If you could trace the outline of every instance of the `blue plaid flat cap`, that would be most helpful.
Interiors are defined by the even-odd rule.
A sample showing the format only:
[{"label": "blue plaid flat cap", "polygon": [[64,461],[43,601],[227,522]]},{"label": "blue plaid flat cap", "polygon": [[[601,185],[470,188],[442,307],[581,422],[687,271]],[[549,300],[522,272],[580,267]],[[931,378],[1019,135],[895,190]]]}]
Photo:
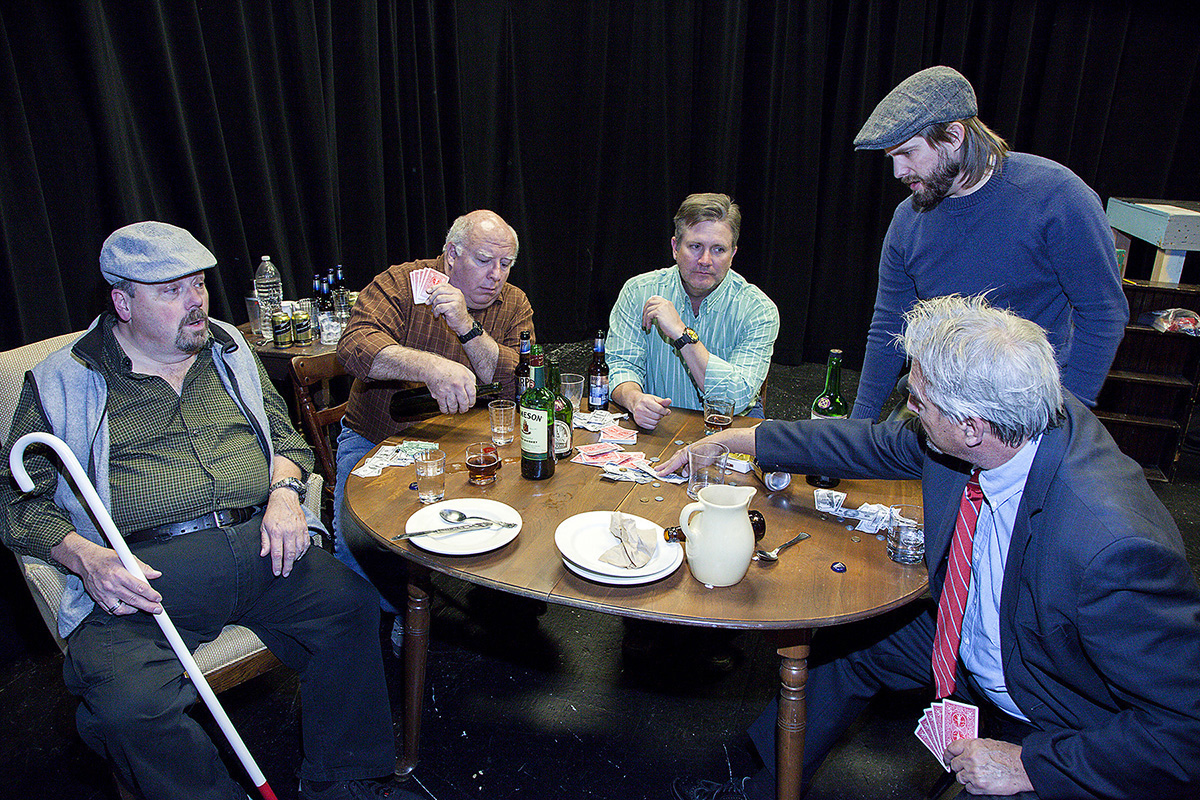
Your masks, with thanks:
[{"label": "blue plaid flat cap", "polygon": [[183,228],[156,221],[146,221],[125,226],[112,233],[103,244],[99,260],[103,277],[111,284],[126,280],[147,284],[168,282],[215,266],[216,260],[212,253]]},{"label": "blue plaid flat cap", "polygon": [[912,75],[897,86],[878,104],[853,141],[856,150],[871,149],[888,149],[907,141],[928,125],[967,119],[978,114],[976,95],[971,85],[961,73],[947,66],[934,66]]}]

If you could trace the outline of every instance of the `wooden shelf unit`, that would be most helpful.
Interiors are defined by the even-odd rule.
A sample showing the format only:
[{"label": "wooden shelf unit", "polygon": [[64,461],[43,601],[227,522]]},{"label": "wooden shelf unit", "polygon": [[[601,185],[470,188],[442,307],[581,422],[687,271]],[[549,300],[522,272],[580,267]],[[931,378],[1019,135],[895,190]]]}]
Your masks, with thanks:
[{"label": "wooden shelf unit", "polygon": [[1137,322],[1142,313],[1170,308],[1185,308],[1200,312],[1200,286],[1125,279],[1122,284],[1130,307],[1130,322],[1099,397],[1095,411],[1123,451],[1142,465],[1148,479],[1162,481],[1171,479],[1196,401],[1200,382],[1200,338],[1182,333],[1162,332]]}]

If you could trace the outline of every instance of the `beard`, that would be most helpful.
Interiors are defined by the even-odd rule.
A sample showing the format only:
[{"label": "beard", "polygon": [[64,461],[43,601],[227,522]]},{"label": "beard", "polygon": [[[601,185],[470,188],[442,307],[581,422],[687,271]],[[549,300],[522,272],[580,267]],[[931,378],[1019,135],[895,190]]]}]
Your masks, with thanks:
[{"label": "beard", "polygon": [[922,187],[914,192],[911,199],[913,209],[919,212],[931,210],[947,197],[961,169],[961,161],[952,160],[944,151],[940,151],[937,163],[930,175],[917,177]]},{"label": "beard", "polygon": [[185,326],[202,321],[207,321],[207,315],[199,309],[193,309],[181,322],[175,340],[175,346],[179,351],[190,354],[196,354],[204,347],[208,339],[208,326],[197,332],[187,331]]}]

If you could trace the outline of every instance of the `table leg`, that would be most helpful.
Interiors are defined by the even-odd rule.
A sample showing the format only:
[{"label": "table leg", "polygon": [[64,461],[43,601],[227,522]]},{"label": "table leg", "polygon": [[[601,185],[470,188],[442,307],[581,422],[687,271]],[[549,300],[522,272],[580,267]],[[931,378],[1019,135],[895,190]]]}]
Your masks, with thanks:
[{"label": "table leg", "polygon": [[789,632],[787,642],[777,650],[781,658],[780,669],[780,679],[781,683],[776,726],[776,800],[798,800],[801,790],[806,724],[806,697],[807,665],[812,631],[805,629]]},{"label": "table leg", "polygon": [[419,740],[423,705],[430,626],[430,576],[428,570],[414,563],[408,563],[408,600],[404,623],[403,734],[403,752],[395,771],[397,776],[405,777],[413,771],[418,760]]}]

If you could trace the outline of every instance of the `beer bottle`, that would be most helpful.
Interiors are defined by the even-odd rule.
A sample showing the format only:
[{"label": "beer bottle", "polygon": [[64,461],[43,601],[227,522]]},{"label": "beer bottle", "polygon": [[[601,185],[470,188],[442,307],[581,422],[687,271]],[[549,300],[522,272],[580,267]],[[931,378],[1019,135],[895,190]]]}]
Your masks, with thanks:
[{"label": "beer bottle", "polygon": [[521,397],[519,405],[521,438],[521,477],[532,480],[541,480],[553,476],[555,468],[554,433],[554,395],[546,386],[543,350],[540,345],[534,345],[531,350],[530,363],[533,384]]},{"label": "beer bottle", "polygon": [[605,332],[602,328],[597,333],[594,343],[594,352],[592,361],[588,369],[588,386],[587,407],[588,411],[608,410],[610,397],[609,390],[609,368],[605,359]]},{"label": "beer bottle", "polygon": [[546,356],[548,380],[547,387],[554,393],[554,438],[556,459],[560,460],[569,459],[573,450],[573,406],[570,400],[563,394],[561,386],[561,376],[557,359],[553,356]]},{"label": "beer bottle", "polygon": [[522,395],[532,384],[529,362],[531,349],[530,331],[526,330],[520,333],[519,356],[519,362],[514,371],[515,383],[515,400],[519,403]]},{"label": "beer bottle", "polygon": [[[842,349],[831,349],[828,359],[825,385],[824,390],[814,401],[811,408],[811,419],[839,419],[848,417],[849,409],[840,392],[840,379],[842,356]],[[823,488],[831,488],[840,483],[838,479],[825,476],[807,476],[806,480],[811,485]]]}]

